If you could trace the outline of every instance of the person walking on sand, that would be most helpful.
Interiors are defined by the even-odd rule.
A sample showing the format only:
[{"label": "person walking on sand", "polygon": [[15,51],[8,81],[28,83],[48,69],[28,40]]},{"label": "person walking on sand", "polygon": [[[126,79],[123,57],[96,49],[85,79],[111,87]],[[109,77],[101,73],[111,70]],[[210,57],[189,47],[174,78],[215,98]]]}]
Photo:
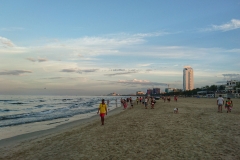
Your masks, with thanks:
[{"label": "person walking on sand", "polygon": [[176,95],[174,95],[174,101],[177,102],[177,98],[178,99]]},{"label": "person walking on sand", "polygon": [[172,101],[171,100],[170,96],[167,97],[168,102]]},{"label": "person walking on sand", "polygon": [[109,100],[107,100],[107,106],[109,109]]},{"label": "person walking on sand", "polygon": [[227,113],[231,112],[233,105],[233,103],[231,99],[229,98],[227,98],[225,105],[226,110],[227,108]]},{"label": "person walking on sand", "polygon": [[137,106],[138,104],[139,98],[137,96],[136,103],[137,101]]},{"label": "person walking on sand", "polygon": [[107,106],[104,101],[104,99],[102,99],[102,103],[100,103],[97,114],[99,114],[100,111],[101,122],[103,126],[104,124],[104,118],[106,114],[107,116]]},{"label": "person walking on sand", "polygon": [[166,97],[164,95],[163,99],[165,103],[166,100]]},{"label": "person walking on sand", "polygon": [[130,103],[132,109],[133,107],[133,102],[132,98],[130,98]]},{"label": "person walking on sand", "polygon": [[155,101],[153,97],[151,99],[151,109],[155,109],[154,108]]},{"label": "person walking on sand", "polygon": [[145,108],[146,110],[148,106],[148,99],[149,98],[145,97],[145,102],[144,100]]},{"label": "person walking on sand", "polygon": [[224,104],[224,98],[223,100],[222,95],[218,95],[220,96],[217,98],[218,112],[222,112],[222,107]]}]

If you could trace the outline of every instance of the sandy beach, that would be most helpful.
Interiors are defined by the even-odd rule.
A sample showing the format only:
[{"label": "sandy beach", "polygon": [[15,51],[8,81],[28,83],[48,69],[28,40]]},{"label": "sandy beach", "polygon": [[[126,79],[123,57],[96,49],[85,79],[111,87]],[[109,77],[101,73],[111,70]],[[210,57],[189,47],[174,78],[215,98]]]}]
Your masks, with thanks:
[{"label": "sandy beach", "polygon": [[[122,108],[117,108],[114,114],[106,116],[105,125],[101,127],[100,118],[96,117],[87,121],[76,123],[63,129],[53,130],[44,134],[40,134],[32,138],[26,138],[19,141],[16,139],[10,139],[11,143],[9,144],[5,141],[0,148],[0,159],[12,159],[10,160],[21,159],[27,160],[40,159],[58,160],[65,159],[117,159],[190,159],[240,159],[240,99],[233,99],[234,106],[232,112],[228,114],[224,108],[222,113],[217,112],[216,98],[206,99],[208,98],[179,98],[177,102],[172,101],[169,103],[158,99],[154,109],[145,109],[143,105],[134,105],[134,109],[128,109],[121,112]],[[176,106],[180,109],[178,114],[173,114],[173,110]]]}]

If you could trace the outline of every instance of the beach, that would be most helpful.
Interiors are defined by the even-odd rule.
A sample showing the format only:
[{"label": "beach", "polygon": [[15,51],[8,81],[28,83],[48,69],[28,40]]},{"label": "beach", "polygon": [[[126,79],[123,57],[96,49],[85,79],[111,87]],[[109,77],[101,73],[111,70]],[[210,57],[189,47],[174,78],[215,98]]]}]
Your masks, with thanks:
[{"label": "beach", "polygon": [[[154,109],[150,109],[150,105],[147,110],[142,104],[136,105],[136,102],[133,109],[127,109],[117,108],[112,115],[107,115],[104,126],[101,125],[100,116],[95,116],[84,121],[77,122],[72,125],[66,125],[59,129],[52,129],[51,132],[47,131],[39,133],[34,136],[30,134],[19,140],[15,137],[8,139],[11,143],[4,141],[0,141],[3,143],[0,147],[0,159],[9,159],[13,160],[18,159],[30,160],[35,159],[47,159],[51,160],[70,159],[127,159],[240,159],[240,99],[232,99],[234,106],[231,113],[227,113],[223,106],[223,113],[217,113],[216,98],[179,98],[178,102],[174,102],[173,97],[171,102],[164,102],[158,99]],[[173,114],[173,108],[179,108],[179,114]]]}]

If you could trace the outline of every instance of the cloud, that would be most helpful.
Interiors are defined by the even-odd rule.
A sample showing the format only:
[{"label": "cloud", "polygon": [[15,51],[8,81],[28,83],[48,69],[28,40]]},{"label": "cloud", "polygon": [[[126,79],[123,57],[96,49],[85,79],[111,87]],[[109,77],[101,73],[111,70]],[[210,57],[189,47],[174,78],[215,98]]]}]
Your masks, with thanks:
[{"label": "cloud", "polygon": [[32,62],[35,62],[37,60],[33,58],[25,58],[28,60]]},{"label": "cloud", "polygon": [[67,72],[72,73],[70,72],[80,73],[84,73],[95,72],[99,70],[97,69],[81,69],[83,70],[79,69],[62,69],[61,72]]},{"label": "cloud", "polygon": [[139,64],[139,66],[144,67],[150,66],[154,63],[150,63],[146,64]]},{"label": "cloud", "polygon": [[32,71],[20,70],[8,70],[10,71],[6,71],[0,72],[0,75],[21,75],[25,73],[32,73]]},{"label": "cloud", "polygon": [[136,71],[128,71],[130,72],[125,72],[115,73],[109,74],[105,74],[105,76],[113,76],[124,75],[128,75],[133,74],[138,72]]},{"label": "cloud", "polygon": [[0,47],[13,47],[16,45],[12,44],[14,43],[9,40],[9,39],[2,37],[0,37]]},{"label": "cloud", "polygon": [[85,72],[86,73],[91,72],[95,72],[99,70],[97,69],[86,69],[82,70],[78,70],[78,73],[81,73]]},{"label": "cloud", "polygon": [[232,19],[230,22],[220,25],[213,25],[209,28],[204,29],[201,31],[227,31],[236,29],[240,28],[240,20],[236,19]]},{"label": "cloud", "polygon": [[49,61],[45,58],[38,58],[38,60],[37,58],[38,62],[42,62]]},{"label": "cloud", "polygon": [[38,59],[33,58],[29,57],[31,58],[25,58],[28,60],[32,62],[37,62],[35,61],[42,62],[49,61],[45,58],[36,58]]},{"label": "cloud", "polygon": [[135,84],[140,85],[146,86],[144,85],[151,86],[167,86],[167,84],[165,83],[156,82],[152,82],[147,80],[142,80],[135,79],[131,80],[119,80],[118,83],[130,85],[137,85]]},{"label": "cloud", "polygon": [[79,70],[75,69],[62,69],[61,72],[77,72]]},{"label": "cloud", "polygon": [[221,74],[223,75],[225,79],[234,80],[240,80],[240,74],[239,74],[233,73],[235,74]]}]

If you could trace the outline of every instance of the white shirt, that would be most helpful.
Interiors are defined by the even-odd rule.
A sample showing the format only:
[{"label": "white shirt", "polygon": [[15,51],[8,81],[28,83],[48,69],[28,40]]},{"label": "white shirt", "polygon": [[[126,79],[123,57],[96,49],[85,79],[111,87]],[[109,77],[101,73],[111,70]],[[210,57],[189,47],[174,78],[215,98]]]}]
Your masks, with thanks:
[{"label": "white shirt", "polygon": [[148,99],[146,97],[145,102],[148,102]]},{"label": "white shirt", "polygon": [[217,102],[218,100],[218,105],[223,105],[224,99],[222,97],[218,97]]}]

